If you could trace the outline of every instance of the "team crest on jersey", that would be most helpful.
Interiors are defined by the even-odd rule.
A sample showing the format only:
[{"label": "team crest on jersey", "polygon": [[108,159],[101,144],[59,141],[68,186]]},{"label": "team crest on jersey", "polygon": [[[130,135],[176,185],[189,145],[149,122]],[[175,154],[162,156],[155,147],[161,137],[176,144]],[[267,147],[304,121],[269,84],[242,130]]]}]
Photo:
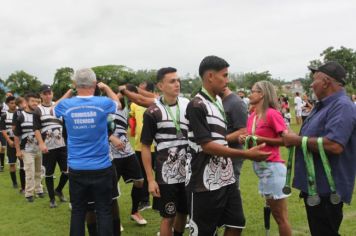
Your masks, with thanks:
[{"label": "team crest on jersey", "polygon": [[184,148],[180,149],[177,147],[172,147],[168,149],[168,155],[167,160],[163,163],[162,170],[162,178],[165,182],[170,184],[177,183],[185,182],[185,178],[186,173],[185,169],[186,161],[186,149]]},{"label": "team crest on jersey", "polygon": [[174,202],[168,202],[165,206],[165,212],[170,215],[174,215],[176,212],[176,207]]},{"label": "team crest on jersey", "polygon": [[233,171],[232,162],[230,158],[227,158],[215,156],[211,158],[210,157],[209,163],[205,166],[203,178],[203,182],[206,189],[210,190],[214,190],[219,189],[219,188],[235,182],[234,174]]}]

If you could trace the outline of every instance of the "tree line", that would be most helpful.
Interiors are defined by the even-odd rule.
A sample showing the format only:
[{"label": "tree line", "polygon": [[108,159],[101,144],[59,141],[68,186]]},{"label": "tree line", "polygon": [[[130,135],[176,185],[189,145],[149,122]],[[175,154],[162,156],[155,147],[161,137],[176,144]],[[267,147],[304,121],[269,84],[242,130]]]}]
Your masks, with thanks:
[{"label": "tree line", "polygon": [[[156,70],[139,70],[135,71],[123,65],[105,65],[103,66],[97,66],[92,68],[97,76],[98,80],[108,84],[112,89],[116,90],[117,86],[128,83],[136,85],[144,81],[148,81],[155,82],[155,78]],[[347,72],[347,82],[346,89],[349,94],[354,94],[356,91],[356,50],[342,46],[339,48],[329,47],[322,52],[319,58],[310,61],[309,65],[314,66],[318,66],[328,61],[332,60],[337,61],[344,66]],[[3,101],[4,96],[7,91],[11,91],[16,94],[22,95],[29,91],[34,92],[38,92],[42,83],[37,77],[22,70],[13,73],[5,80],[0,79],[0,97]],[[263,72],[233,73],[229,74],[230,80],[229,86],[232,90],[245,89],[250,89],[255,82],[263,80],[267,80],[273,83],[276,87],[281,88],[282,85],[289,82],[282,79],[273,78],[268,70]],[[55,98],[59,98],[63,94],[71,87],[72,82],[71,78],[74,72],[72,68],[68,67],[64,67],[56,70],[53,81],[52,87]],[[196,75],[187,74],[181,77],[181,92],[187,94],[193,94],[197,92],[201,85],[201,79]],[[311,83],[311,73],[307,73],[304,78],[299,78],[305,91],[310,92],[309,88]]]}]

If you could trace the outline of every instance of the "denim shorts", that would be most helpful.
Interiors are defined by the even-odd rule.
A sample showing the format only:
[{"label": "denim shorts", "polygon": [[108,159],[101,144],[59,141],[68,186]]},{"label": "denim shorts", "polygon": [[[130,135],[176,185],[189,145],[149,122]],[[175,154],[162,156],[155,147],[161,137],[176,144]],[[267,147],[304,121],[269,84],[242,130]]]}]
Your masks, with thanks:
[{"label": "denim shorts", "polygon": [[269,199],[282,199],[287,197],[290,195],[285,195],[282,191],[285,184],[286,178],[286,167],[284,163],[274,162],[254,162],[253,167],[256,174],[259,179],[259,193],[263,196]]}]

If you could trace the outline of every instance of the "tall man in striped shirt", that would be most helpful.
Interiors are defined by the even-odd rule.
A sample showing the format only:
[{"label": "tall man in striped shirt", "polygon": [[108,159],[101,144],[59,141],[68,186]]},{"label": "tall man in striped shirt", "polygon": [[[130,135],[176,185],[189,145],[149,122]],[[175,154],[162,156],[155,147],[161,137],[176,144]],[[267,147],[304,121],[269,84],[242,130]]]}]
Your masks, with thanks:
[{"label": "tall man in striped shirt", "polygon": [[[62,192],[63,189],[68,180],[67,163],[67,151],[62,133],[63,127],[62,119],[56,118],[51,114],[53,94],[51,87],[48,85],[42,85],[40,94],[42,102],[35,111],[36,115],[34,120],[35,134],[37,140],[39,144],[39,147],[43,154],[42,162],[45,169],[45,180],[50,200],[50,208],[58,207],[55,201],[55,195],[57,195],[62,203],[67,201]],[[54,190],[54,181],[53,177],[55,168],[57,162],[62,173],[59,180],[58,186]]]},{"label": "tall man in striped shirt", "polygon": [[[158,99],[156,103],[150,106],[144,113],[143,126],[141,139],[142,145],[142,158],[147,176],[149,191],[155,198],[156,204],[162,218],[160,228],[160,235],[165,236],[172,235],[172,226],[174,229],[174,236],[179,236],[183,235],[187,214],[188,213],[185,189],[185,173],[186,155],[188,143],[188,132],[187,121],[184,116],[185,110],[188,103],[188,99],[178,96],[180,92],[180,81],[175,68],[169,67],[161,68],[157,73],[157,86],[163,92],[163,96]],[[154,179],[151,162],[151,155],[150,146],[155,140],[156,148],[156,174]]]},{"label": "tall man in striped shirt", "polygon": [[263,144],[249,150],[245,151],[228,147],[226,139],[227,129],[227,124],[226,117],[221,100],[217,95],[225,90],[228,83],[228,69],[229,65],[224,59],[214,56],[208,56],[203,59],[199,68],[199,73],[203,81],[203,86],[201,90],[193,99],[189,104],[186,111],[186,117],[189,122],[189,153],[187,156],[188,169],[187,176],[187,182],[188,200],[190,212],[190,227],[191,235],[208,236],[215,235],[217,228],[221,226],[225,226],[225,235],[239,235],[245,226],[245,220],[242,208],[240,192],[235,186],[235,178],[231,158],[241,157],[247,159],[258,161],[266,159],[270,153],[263,152],[258,150]]}]

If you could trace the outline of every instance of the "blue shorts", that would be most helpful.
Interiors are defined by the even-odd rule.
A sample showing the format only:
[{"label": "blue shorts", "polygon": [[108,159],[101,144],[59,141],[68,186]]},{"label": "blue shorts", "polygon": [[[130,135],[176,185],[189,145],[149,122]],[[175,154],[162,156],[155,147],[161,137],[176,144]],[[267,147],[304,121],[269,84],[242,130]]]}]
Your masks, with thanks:
[{"label": "blue shorts", "polygon": [[290,195],[285,195],[282,191],[285,184],[286,178],[286,167],[284,163],[274,162],[254,162],[253,167],[256,174],[259,179],[259,193],[263,196],[269,199],[282,199],[287,197]]}]

